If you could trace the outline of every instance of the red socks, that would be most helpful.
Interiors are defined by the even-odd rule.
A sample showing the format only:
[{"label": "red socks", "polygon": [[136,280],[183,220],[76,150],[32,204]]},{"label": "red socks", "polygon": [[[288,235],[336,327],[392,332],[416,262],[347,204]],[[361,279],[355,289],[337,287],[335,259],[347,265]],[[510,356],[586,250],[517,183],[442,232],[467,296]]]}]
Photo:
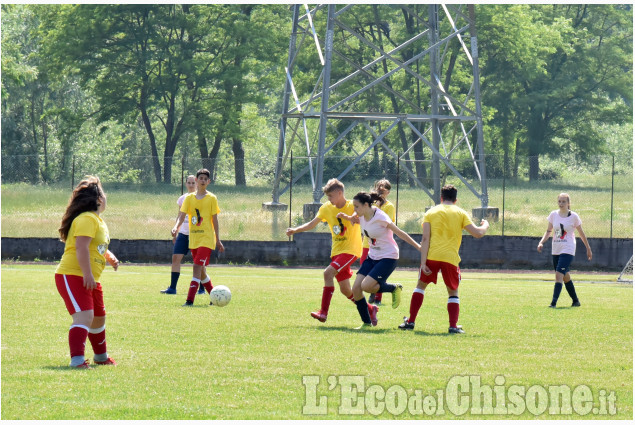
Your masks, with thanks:
[{"label": "red socks", "polygon": [[334,291],[334,286],[325,286],[324,288],[323,286],[323,291],[321,305],[321,312],[327,316],[328,312],[330,304]]},{"label": "red socks", "polygon": [[449,317],[449,326],[456,329],[459,315],[459,297],[453,296],[448,299],[447,309]]},{"label": "red socks", "polygon": [[106,339],[105,326],[100,327],[102,328],[96,329],[90,329],[88,334],[88,338],[91,344],[95,355],[103,354],[107,352]]},{"label": "red socks", "polygon": [[414,292],[413,292],[411,300],[410,307],[408,322],[414,323],[419,310],[423,302],[425,292],[421,289],[415,288]]},{"label": "red socks", "polygon": [[381,302],[383,294],[378,292],[379,293],[375,293],[375,302]]},{"label": "red socks", "polygon": [[199,287],[200,281],[200,279],[194,278],[193,278],[191,282],[186,300],[187,301],[193,302],[194,300]]},{"label": "red socks", "polygon": [[213,286],[211,282],[211,280],[208,276],[206,281],[201,281],[201,283],[208,293],[210,293],[213,288]]},{"label": "red socks", "polygon": [[70,327],[69,334],[69,338],[70,356],[73,357],[80,356],[84,356],[85,350],[85,345],[88,334],[88,328],[80,325],[75,325]]}]

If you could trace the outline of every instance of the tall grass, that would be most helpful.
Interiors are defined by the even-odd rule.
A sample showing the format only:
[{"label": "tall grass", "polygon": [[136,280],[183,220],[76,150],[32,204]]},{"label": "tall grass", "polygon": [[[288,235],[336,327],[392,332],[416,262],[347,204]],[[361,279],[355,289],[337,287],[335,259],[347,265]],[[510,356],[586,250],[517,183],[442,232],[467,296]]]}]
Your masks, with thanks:
[{"label": "tall grass", "polygon": [[[612,211],[610,176],[589,178],[582,178],[576,183],[569,184],[546,181],[536,183],[506,181],[503,189],[503,180],[490,180],[488,190],[490,206],[500,208],[499,222],[491,222],[490,235],[541,236],[546,228],[546,217],[550,211],[557,208],[556,201],[558,193],[565,191],[572,196],[572,209],[580,214],[588,237],[608,237],[633,238],[633,186],[629,176],[617,176]],[[208,188],[218,196],[221,212],[219,216],[221,238],[232,240],[285,240],[284,231],[289,224],[296,225],[303,223],[302,212],[303,204],[312,202],[311,187],[304,185],[293,186],[291,211],[276,213],[262,210],[262,203],[271,201],[271,188],[262,186],[241,188],[224,184]],[[104,184],[108,197],[108,207],[104,215],[113,239],[167,239],[177,213],[176,199],[181,195],[180,187],[151,184],[136,185]],[[57,229],[70,194],[70,187],[34,186],[24,184],[3,184],[2,189],[2,237],[57,237]],[[423,191],[402,184],[399,190],[398,225],[410,233],[420,233],[423,214],[433,203]],[[470,212],[481,205],[480,201],[459,182],[448,181],[459,185],[458,205]],[[346,184],[346,195],[350,198],[360,190],[369,190],[374,180]],[[389,199],[396,203],[397,191],[395,185]],[[288,203],[289,196],[286,192],[279,201]],[[316,231],[327,232],[326,226],[318,226]],[[503,191],[505,208],[503,214]]]}]

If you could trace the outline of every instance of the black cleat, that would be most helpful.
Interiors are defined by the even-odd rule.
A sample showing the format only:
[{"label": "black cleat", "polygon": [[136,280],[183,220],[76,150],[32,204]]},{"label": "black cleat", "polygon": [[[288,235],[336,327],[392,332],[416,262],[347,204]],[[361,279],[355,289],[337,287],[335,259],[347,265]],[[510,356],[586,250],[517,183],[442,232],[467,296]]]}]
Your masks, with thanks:
[{"label": "black cleat", "polygon": [[413,322],[408,322],[407,317],[404,317],[404,322],[398,326],[399,329],[404,330],[413,330],[415,326],[415,323]]},{"label": "black cleat", "polygon": [[186,301],[185,304],[182,305],[182,307],[193,307],[193,301]]},{"label": "black cleat", "polygon": [[460,325],[457,325],[457,327],[450,327],[448,331],[451,334],[461,334],[465,333],[464,331]]},{"label": "black cleat", "polygon": [[580,307],[581,305],[579,301],[580,300],[577,300],[572,303],[572,307]]}]

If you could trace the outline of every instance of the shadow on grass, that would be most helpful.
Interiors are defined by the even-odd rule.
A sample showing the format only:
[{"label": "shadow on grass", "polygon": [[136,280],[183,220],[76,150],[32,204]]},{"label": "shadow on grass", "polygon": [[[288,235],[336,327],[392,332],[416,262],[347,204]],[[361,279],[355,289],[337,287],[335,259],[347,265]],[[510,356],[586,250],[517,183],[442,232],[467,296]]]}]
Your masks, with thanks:
[{"label": "shadow on grass", "polygon": [[375,328],[364,330],[358,330],[350,327],[338,326],[331,326],[327,327],[319,327],[314,329],[323,332],[331,332],[333,331],[351,333],[379,334],[398,333],[413,333],[418,336],[437,336],[461,338],[480,338],[483,336],[466,333],[459,335],[446,332],[437,332],[415,331],[414,332],[406,331],[396,328]]}]

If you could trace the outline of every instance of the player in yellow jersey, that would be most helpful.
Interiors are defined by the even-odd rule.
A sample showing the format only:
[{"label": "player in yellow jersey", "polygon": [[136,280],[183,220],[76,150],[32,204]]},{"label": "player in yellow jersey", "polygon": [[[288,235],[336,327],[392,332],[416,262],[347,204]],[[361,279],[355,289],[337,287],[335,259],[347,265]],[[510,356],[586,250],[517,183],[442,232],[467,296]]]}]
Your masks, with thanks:
[{"label": "player in yellow jersey", "polygon": [[[384,201],[377,201],[376,203],[379,208],[389,216],[394,224],[396,217],[396,209],[394,204],[387,199],[388,196],[391,190],[391,183],[386,179],[380,179],[374,183],[374,191],[382,197]],[[381,307],[381,304],[383,293],[379,292],[378,293],[370,294],[368,302],[370,304],[374,304]],[[363,242],[363,249],[362,256],[360,259],[360,266],[363,263],[367,256],[369,251],[369,239],[364,235]]]},{"label": "player in yellow jersey", "polygon": [[457,324],[459,313],[459,303],[458,290],[460,279],[460,264],[459,250],[462,239],[462,229],[479,239],[485,235],[489,227],[487,220],[482,220],[480,226],[475,226],[466,212],[462,209],[455,205],[457,200],[457,189],[452,185],[445,185],[441,191],[441,204],[430,209],[424,216],[423,230],[421,246],[421,267],[417,286],[412,295],[410,307],[410,314],[408,318],[404,317],[404,323],[398,326],[401,330],[414,329],[415,320],[424,298],[425,290],[429,283],[437,283],[437,275],[440,270],[449,295],[447,307],[450,325],[448,333],[464,333],[462,327]]},{"label": "player in yellow jersey", "polygon": [[106,209],[106,197],[98,177],[88,176],[77,185],[72,194],[59,229],[60,240],[65,242],[64,253],[55,272],[56,287],[73,319],[68,338],[71,358],[70,367],[84,369],[92,369],[85,357],[85,346],[87,337],[93,347],[95,365],[116,365],[115,361],[108,356],[106,343],[105,324],[105,313],[102,288],[99,280],[107,261],[116,271],[120,262],[108,249],[110,240],[107,226],[100,215]]},{"label": "player in yellow jersey", "polygon": [[310,313],[312,317],[322,322],[326,322],[331,299],[335,289],[333,279],[337,280],[342,294],[353,302],[353,295],[350,283],[350,278],[353,274],[350,267],[360,256],[362,249],[361,234],[359,224],[343,222],[341,218],[337,218],[337,214],[341,212],[353,216],[354,208],[352,201],[346,199],[344,195],[344,185],[338,179],[330,179],[322,189],[329,201],[321,206],[315,218],[311,221],[297,227],[287,229],[286,234],[288,236],[313,229],[321,222],[326,222],[330,229],[332,237],[331,264],[323,271],[324,284],[321,307],[318,311]]},{"label": "player in yellow jersey", "polygon": [[199,286],[203,285],[209,294],[213,288],[210,277],[206,273],[206,267],[209,263],[212,250],[217,249],[220,253],[225,251],[219,235],[219,225],[217,215],[220,211],[216,196],[206,190],[210,182],[210,172],[206,169],[199,169],[196,174],[196,180],[197,188],[196,192],[189,194],[184,200],[177,220],[171,232],[174,238],[187,215],[189,226],[189,248],[192,252],[193,262],[193,276],[184,307],[192,306]]}]

